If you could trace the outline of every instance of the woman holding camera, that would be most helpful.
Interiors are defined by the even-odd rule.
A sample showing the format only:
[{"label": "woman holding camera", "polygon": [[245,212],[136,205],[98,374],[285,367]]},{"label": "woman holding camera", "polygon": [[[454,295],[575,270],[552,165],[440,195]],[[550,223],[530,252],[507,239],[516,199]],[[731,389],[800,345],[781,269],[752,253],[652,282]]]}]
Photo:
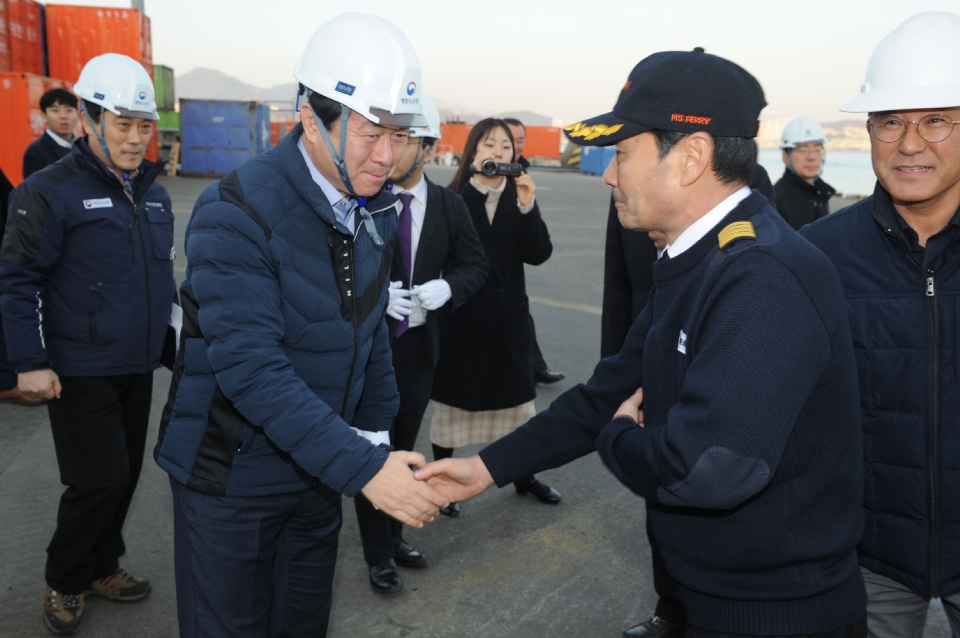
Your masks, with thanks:
[{"label": "woman holding camera", "polygon": [[[536,414],[534,403],[536,392],[531,368],[529,306],[525,289],[524,264],[541,265],[551,256],[553,246],[535,200],[535,184],[513,164],[514,146],[509,126],[502,120],[490,118],[478,122],[470,132],[460,167],[449,188],[460,194],[467,204],[491,268],[483,287],[459,308],[446,311],[440,322],[440,356],[431,397],[434,404],[431,434],[435,459],[450,458],[454,448],[476,443],[492,442],[513,431]],[[530,493],[544,503],[559,503],[561,494],[531,476],[514,484],[519,495]],[[452,517],[459,513],[459,505],[454,503],[440,511]]]}]

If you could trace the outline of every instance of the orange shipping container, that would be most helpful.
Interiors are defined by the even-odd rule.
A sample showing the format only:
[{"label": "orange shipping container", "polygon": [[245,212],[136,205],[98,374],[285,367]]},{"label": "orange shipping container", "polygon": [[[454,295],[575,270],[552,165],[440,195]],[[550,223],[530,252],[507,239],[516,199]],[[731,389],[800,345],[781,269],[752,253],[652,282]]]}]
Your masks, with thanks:
[{"label": "orange shipping container", "polygon": [[441,139],[436,149],[440,153],[450,152],[454,154],[458,154],[463,152],[468,136],[474,125],[461,122],[441,123]]},{"label": "orange shipping container", "polygon": [[72,85],[68,82],[25,73],[0,73],[0,112],[4,117],[5,126],[0,126],[0,166],[6,176],[14,185],[18,185],[22,180],[23,155],[28,145],[43,134],[45,129],[45,121],[39,106],[40,97],[47,91],[54,88],[65,88],[72,91]]},{"label": "orange shipping container", "polygon": [[8,41],[10,53],[10,71],[29,73],[40,75],[44,75],[42,34],[41,23],[41,6],[33,0],[6,0],[8,30]]},{"label": "orange shipping container", "polygon": [[557,127],[533,126],[528,126],[526,129],[524,156],[528,158],[537,157],[553,158],[559,160],[561,156],[560,146],[561,140],[561,129]]},{"label": "orange shipping container", "polygon": [[9,46],[8,25],[8,12],[6,0],[0,0],[0,72],[8,72],[12,70]]},{"label": "orange shipping container", "polygon": [[65,78],[72,82],[77,80],[84,65],[92,58],[108,52],[124,54],[140,62],[153,77],[153,71],[150,19],[137,10],[48,4],[46,10],[47,43],[49,70],[52,76]]}]

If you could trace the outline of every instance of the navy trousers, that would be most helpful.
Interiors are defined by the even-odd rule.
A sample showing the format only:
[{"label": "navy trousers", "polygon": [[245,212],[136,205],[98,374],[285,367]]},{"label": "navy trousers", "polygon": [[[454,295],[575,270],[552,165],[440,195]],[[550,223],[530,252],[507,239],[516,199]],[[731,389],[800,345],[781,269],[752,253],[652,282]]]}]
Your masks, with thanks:
[{"label": "navy trousers", "polygon": [[327,633],[339,532],[342,524],[341,495],[322,484],[312,489],[294,493],[259,497],[216,497],[191,490],[171,479],[174,506],[175,562],[179,626],[181,638],[205,636],[232,637],[324,637]]}]

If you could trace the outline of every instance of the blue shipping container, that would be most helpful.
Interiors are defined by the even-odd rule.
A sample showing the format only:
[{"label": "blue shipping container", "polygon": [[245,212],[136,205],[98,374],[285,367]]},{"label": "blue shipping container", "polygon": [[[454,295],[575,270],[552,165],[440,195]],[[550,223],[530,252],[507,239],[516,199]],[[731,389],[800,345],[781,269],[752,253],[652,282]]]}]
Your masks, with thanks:
[{"label": "blue shipping container", "polygon": [[580,173],[601,176],[615,155],[616,151],[614,147],[606,147],[582,146],[580,156]]},{"label": "blue shipping container", "polygon": [[243,161],[268,149],[270,145],[269,107],[254,101],[229,101],[180,99],[181,148],[180,159],[182,166],[181,174],[191,176],[216,177],[225,175],[239,166]]}]

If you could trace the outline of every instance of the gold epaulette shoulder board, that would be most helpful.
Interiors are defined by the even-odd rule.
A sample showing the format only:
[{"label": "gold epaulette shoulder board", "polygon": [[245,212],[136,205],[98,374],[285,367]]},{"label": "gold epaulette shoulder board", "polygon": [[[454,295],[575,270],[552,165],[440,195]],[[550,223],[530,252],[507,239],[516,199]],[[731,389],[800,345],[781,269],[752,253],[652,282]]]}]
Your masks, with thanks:
[{"label": "gold epaulette shoulder board", "polygon": [[752,223],[748,221],[741,221],[732,223],[725,227],[718,235],[720,249],[724,248],[732,242],[738,239],[755,239],[757,235]]}]

